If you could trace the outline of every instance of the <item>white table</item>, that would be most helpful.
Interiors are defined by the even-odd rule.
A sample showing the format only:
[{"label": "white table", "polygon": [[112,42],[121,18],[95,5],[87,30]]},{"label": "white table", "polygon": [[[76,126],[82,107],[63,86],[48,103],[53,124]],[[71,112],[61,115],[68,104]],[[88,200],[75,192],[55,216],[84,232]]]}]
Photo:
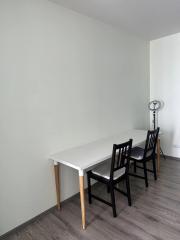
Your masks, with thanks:
[{"label": "white table", "polygon": [[86,226],[85,213],[84,187],[84,173],[98,164],[101,163],[111,157],[112,153],[113,144],[119,144],[124,142],[132,138],[133,140],[133,147],[138,145],[142,143],[146,140],[147,131],[143,130],[130,130],[128,131],[122,132],[114,136],[113,136],[95,141],[84,145],[66,150],[52,155],[50,159],[54,161],[54,165],[55,179],[56,187],[57,205],[60,210],[60,182],[59,175],[60,163],[75,169],[79,171],[80,198],[81,205],[82,223],[82,227],[84,230]]}]

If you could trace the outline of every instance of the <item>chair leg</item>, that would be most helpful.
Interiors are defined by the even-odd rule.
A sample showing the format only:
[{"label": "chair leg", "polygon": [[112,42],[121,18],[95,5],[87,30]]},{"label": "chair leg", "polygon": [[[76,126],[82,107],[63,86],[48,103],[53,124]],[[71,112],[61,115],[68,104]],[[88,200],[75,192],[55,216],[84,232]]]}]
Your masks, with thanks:
[{"label": "chair leg", "polygon": [[114,188],[111,184],[110,188],[111,196],[111,200],[113,212],[113,216],[116,217],[117,216],[116,211],[115,197],[114,192]]},{"label": "chair leg", "polygon": [[144,161],[143,164],[144,171],[145,183],[146,187],[148,187],[148,181],[147,172],[146,161]]},{"label": "chair leg", "polygon": [[91,189],[91,183],[89,175],[87,173],[88,187],[88,196],[89,204],[93,203],[92,202]]},{"label": "chair leg", "polygon": [[152,160],[153,162],[153,170],[154,176],[154,180],[157,180],[156,165],[155,155]]},{"label": "chair leg", "polygon": [[129,177],[130,176],[126,175],[126,183],[127,193],[128,201],[128,205],[131,206],[131,195],[130,190]]},{"label": "chair leg", "polygon": [[134,172],[135,174],[137,170],[136,165],[136,161],[134,161]]},{"label": "chair leg", "polygon": [[110,193],[110,187],[111,186],[107,185],[107,193]]}]

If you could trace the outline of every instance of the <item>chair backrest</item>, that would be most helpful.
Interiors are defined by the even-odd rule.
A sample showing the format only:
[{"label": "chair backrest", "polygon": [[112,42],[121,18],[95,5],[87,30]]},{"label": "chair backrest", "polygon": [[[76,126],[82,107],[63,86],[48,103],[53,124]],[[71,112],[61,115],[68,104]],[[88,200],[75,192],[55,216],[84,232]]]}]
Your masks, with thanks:
[{"label": "chair backrest", "polygon": [[129,158],[131,153],[132,145],[132,139],[128,139],[130,140],[121,144],[113,144],[113,148],[111,164],[110,177],[111,180],[115,179],[114,178],[114,172],[115,172],[125,167],[126,174],[128,172],[129,168]]},{"label": "chair backrest", "polygon": [[154,153],[155,155],[157,141],[158,137],[159,131],[160,128],[158,127],[157,129],[153,130],[148,130],[147,135],[145,146],[144,153],[144,158],[151,158]]}]

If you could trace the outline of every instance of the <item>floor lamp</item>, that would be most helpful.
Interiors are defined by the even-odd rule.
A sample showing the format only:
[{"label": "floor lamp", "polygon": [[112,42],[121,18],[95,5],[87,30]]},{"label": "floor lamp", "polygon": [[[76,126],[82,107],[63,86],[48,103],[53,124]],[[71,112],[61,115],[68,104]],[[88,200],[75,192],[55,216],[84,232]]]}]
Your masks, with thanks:
[{"label": "floor lamp", "polygon": [[[158,111],[160,110],[162,106],[161,102],[157,100],[152,100],[154,101],[150,101],[148,105],[148,108],[151,112],[152,110],[153,116],[153,129],[155,130],[158,125],[158,121],[157,121],[158,119],[156,118],[157,114]],[[161,147],[160,146],[160,151],[164,159],[166,159]]]}]

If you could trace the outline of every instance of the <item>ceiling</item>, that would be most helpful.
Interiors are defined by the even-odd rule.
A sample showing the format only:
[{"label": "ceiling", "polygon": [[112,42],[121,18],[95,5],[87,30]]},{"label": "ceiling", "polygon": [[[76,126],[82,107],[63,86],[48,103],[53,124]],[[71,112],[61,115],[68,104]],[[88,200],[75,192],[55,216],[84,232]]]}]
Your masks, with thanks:
[{"label": "ceiling", "polygon": [[94,18],[98,19],[104,22],[120,28],[127,31],[135,34],[145,39],[150,40],[159,38],[168,35],[180,32],[180,0],[52,0],[53,2],[57,2],[63,6],[71,9],[88,16]]}]

